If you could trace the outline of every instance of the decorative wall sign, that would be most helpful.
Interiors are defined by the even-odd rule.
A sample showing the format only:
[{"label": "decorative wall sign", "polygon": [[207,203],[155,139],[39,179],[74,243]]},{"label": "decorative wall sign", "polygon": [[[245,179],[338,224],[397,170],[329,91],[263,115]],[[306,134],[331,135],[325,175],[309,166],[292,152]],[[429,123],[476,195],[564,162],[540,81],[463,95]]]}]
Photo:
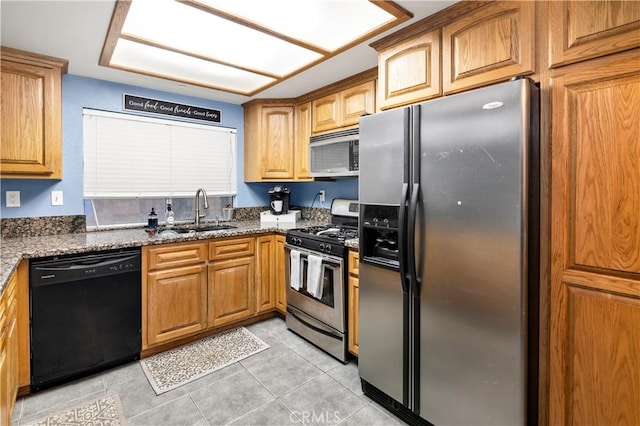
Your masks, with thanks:
[{"label": "decorative wall sign", "polygon": [[123,99],[123,109],[126,110],[143,112],[159,114],[193,119],[207,121],[217,123],[221,123],[221,110],[211,109],[195,106],[141,97],[128,94],[124,94]]}]

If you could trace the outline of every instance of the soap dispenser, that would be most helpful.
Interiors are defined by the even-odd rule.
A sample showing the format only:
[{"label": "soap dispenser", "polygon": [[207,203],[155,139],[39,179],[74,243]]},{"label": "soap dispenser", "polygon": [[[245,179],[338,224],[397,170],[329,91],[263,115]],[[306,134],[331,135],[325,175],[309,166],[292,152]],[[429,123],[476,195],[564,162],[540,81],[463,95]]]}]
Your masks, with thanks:
[{"label": "soap dispenser", "polygon": [[153,207],[152,208],[150,214],[149,212],[148,221],[148,227],[153,230],[155,230],[158,226],[158,217]]},{"label": "soap dispenser", "polygon": [[172,211],[172,207],[171,203],[167,203],[166,208],[166,226],[168,227],[172,227],[174,223],[174,212]]}]

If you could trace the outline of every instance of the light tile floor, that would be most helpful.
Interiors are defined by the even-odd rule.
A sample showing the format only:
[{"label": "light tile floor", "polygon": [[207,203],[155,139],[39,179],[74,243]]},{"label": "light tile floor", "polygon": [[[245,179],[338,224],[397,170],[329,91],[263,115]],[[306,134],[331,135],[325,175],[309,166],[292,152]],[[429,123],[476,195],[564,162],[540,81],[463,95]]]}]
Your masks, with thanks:
[{"label": "light tile floor", "polygon": [[137,361],[84,379],[30,395],[19,399],[14,412],[13,425],[26,425],[47,416],[114,392],[119,395],[128,425],[176,426],[181,425],[276,425],[299,424],[388,425],[403,425],[401,421],[362,394],[356,362],[352,361],[344,365],[286,329],[284,321],[277,317],[246,327],[270,345],[269,349],[157,397]]}]

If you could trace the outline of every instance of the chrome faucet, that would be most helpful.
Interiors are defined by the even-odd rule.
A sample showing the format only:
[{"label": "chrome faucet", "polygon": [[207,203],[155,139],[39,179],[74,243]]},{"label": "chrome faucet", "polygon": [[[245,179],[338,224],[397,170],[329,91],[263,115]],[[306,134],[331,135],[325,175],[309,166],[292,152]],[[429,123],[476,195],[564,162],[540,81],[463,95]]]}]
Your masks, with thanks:
[{"label": "chrome faucet", "polygon": [[200,220],[206,216],[206,214],[200,214],[200,194],[202,194],[204,199],[204,203],[203,208],[208,209],[209,208],[208,204],[207,195],[206,191],[202,188],[199,188],[196,192],[194,201],[195,205],[195,216],[194,223],[197,227],[200,223]]}]

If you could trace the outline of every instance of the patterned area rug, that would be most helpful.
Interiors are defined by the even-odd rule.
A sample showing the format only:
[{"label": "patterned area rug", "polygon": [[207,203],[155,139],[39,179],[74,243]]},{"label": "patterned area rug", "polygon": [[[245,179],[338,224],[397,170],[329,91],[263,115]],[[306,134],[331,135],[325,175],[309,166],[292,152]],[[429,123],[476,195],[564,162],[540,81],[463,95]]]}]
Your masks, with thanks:
[{"label": "patterned area rug", "polygon": [[52,426],[56,425],[73,426],[99,425],[104,426],[116,426],[125,425],[125,419],[120,401],[117,394],[109,394],[104,397],[67,410],[29,424],[36,426]]},{"label": "patterned area rug", "polygon": [[157,395],[162,394],[257,353],[270,347],[266,343],[244,328],[240,327],[236,329],[149,357],[140,361],[144,372]]}]

